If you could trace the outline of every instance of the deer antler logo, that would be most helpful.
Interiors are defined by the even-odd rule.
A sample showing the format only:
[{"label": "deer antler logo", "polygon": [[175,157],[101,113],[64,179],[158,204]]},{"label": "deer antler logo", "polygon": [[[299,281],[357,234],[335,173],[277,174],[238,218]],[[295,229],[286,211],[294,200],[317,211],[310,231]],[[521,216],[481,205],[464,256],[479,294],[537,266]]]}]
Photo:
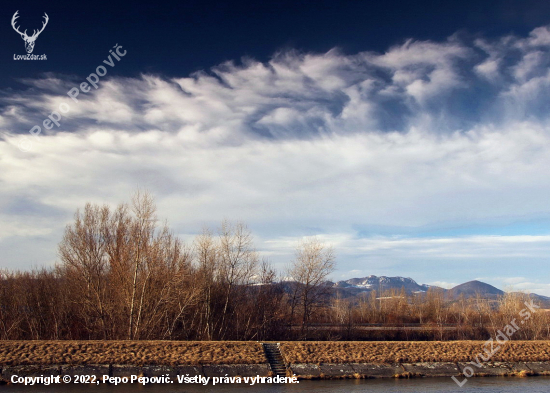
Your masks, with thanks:
[{"label": "deer antler logo", "polygon": [[19,33],[25,42],[25,48],[28,54],[30,54],[33,52],[35,41],[40,34],[44,29],[49,21],[49,17],[45,12],[44,20],[42,28],[38,31],[34,30],[33,35],[29,37],[26,33],[27,29],[23,33],[19,31],[16,25],[16,19],[19,18],[18,11],[13,15],[11,23],[14,30]]}]

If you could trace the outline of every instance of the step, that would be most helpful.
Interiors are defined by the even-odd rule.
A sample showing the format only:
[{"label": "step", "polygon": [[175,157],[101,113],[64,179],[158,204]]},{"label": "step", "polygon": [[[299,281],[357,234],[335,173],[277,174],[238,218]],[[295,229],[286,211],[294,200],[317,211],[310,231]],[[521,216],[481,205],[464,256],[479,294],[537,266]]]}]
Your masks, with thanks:
[{"label": "step", "polygon": [[272,371],[276,374],[280,376],[286,376],[287,369],[279,347],[277,344],[269,343],[263,343],[264,352],[269,363]]}]

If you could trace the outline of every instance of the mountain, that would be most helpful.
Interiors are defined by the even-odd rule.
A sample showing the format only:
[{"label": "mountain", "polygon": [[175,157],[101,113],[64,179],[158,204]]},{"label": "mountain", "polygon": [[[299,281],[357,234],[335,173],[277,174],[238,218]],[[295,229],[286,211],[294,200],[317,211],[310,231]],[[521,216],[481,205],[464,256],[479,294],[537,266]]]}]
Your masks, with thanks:
[{"label": "mountain", "polygon": [[[376,276],[372,275],[371,276],[360,278],[353,278],[335,283],[331,283],[336,292],[343,297],[352,297],[361,294],[363,295],[375,291],[379,297],[380,293],[391,290],[398,292],[403,288],[407,294],[421,294],[427,292],[430,288],[439,290],[444,292],[449,299],[456,299],[462,295],[466,298],[474,298],[479,294],[482,298],[489,299],[495,299],[505,293],[503,291],[489,284],[476,280],[470,281],[456,286],[449,290],[434,286],[423,284],[419,284],[411,278],[399,277]],[[543,296],[532,293],[530,297],[545,308],[550,308],[550,297]]]},{"label": "mountain", "polygon": [[410,293],[417,292],[424,292],[428,290],[429,286],[425,285],[420,285],[411,278],[378,276],[371,275],[363,278],[354,278],[338,283],[337,284],[370,290],[384,290],[395,289],[400,290],[404,288],[406,292]]},{"label": "mountain", "polygon": [[353,296],[363,292],[368,292],[375,291],[379,292],[392,290],[392,289],[398,292],[404,289],[406,293],[410,294],[415,293],[425,293],[430,287],[435,288],[440,288],[423,284],[419,284],[411,278],[399,277],[376,276],[372,275],[371,276],[360,278],[353,278],[333,284],[334,288],[343,296]]},{"label": "mountain", "polygon": [[456,286],[449,290],[452,296],[457,297],[462,295],[467,298],[472,297],[479,295],[485,298],[495,298],[504,294],[504,292],[491,285],[475,280],[473,280]]}]

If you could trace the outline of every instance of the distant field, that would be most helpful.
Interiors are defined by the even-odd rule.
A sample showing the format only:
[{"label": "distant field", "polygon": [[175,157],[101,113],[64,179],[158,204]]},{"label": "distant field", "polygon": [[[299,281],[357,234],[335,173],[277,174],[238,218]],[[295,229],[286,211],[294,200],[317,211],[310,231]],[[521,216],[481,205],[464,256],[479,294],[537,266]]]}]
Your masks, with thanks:
[{"label": "distant field", "polygon": [[240,364],[257,364],[266,362],[261,344],[254,342],[196,342],[174,341],[0,341],[0,365],[28,365],[71,364],[75,365],[86,364],[157,365]]},{"label": "distant field", "polygon": [[[474,360],[480,352],[487,358],[482,341],[412,342],[398,342],[281,342],[281,348],[286,361],[290,363],[402,363],[427,362],[469,362]],[[505,344],[490,358],[492,362],[550,361],[550,341],[513,341]],[[499,345],[495,343],[494,350]],[[491,351],[490,345],[486,350]]]}]

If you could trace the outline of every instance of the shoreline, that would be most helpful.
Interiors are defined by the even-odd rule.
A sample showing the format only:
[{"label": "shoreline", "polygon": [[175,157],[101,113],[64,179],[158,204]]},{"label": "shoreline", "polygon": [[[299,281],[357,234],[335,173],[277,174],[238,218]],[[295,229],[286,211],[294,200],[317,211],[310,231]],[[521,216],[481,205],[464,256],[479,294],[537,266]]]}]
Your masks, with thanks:
[{"label": "shoreline", "polygon": [[[13,375],[24,377],[57,376],[95,375],[99,380],[105,375],[112,377],[129,377],[133,375],[149,377],[159,377],[167,375],[174,379],[179,375],[185,375],[191,377],[254,377],[258,376],[265,377],[274,376],[268,363],[264,364],[245,364],[235,365],[231,364],[188,366],[169,366],[147,365],[143,366],[99,364],[81,365],[38,365],[8,366],[0,368],[0,381],[8,383]],[[464,378],[463,372],[468,363],[406,363],[390,364],[368,363],[316,364],[297,364],[289,365],[289,376],[295,375],[299,380],[362,379],[420,378],[427,377],[459,377]],[[482,364],[475,372],[472,377],[507,377],[550,376],[550,362],[524,362],[512,363],[495,362]]]}]

